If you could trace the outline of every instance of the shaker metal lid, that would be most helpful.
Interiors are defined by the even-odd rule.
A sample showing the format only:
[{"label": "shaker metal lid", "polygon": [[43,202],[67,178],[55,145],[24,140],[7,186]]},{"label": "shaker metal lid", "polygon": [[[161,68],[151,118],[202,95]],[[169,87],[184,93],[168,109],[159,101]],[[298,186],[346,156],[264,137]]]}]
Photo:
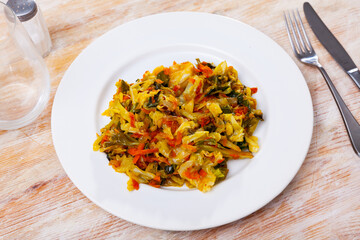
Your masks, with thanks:
[{"label": "shaker metal lid", "polygon": [[37,5],[34,0],[10,0],[5,4],[8,6],[12,9],[21,22],[27,21],[34,17],[36,14],[38,10]]}]

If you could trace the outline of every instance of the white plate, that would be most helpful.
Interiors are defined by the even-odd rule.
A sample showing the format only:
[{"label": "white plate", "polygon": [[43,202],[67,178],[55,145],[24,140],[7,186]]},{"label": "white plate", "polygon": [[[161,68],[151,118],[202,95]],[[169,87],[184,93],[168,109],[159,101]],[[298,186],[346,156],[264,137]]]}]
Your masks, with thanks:
[{"label": "white plate", "polygon": [[[305,81],[300,71],[285,51],[269,38],[255,29],[236,20],[221,16],[203,13],[178,12],[148,16],[122,25],[101,36],[83,51],[71,65],[64,76],[58,88],[52,109],[52,132],[55,148],[60,161],[69,177],[82,193],[97,205],[116,216],[134,223],[154,228],[170,230],[193,230],[213,227],[228,223],[241,218],[259,209],[283,191],[298,171],[306,155],[311,139],[313,124],[313,112],[310,94]],[[96,134],[109,120],[101,116],[116,90],[114,83],[120,78],[133,82],[145,72],[159,65],[170,66],[174,60],[178,62],[189,61],[195,62],[195,58],[216,63],[225,60],[239,71],[239,77],[244,84],[251,87],[258,87],[259,91],[255,96],[258,101],[258,107],[263,110],[265,121],[261,123],[255,133],[259,138],[260,150],[252,160],[229,160],[229,174],[226,180],[217,185],[208,193],[182,188],[157,189],[143,184],[138,191],[128,192],[126,183],[128,179],[126,175],[117,173],[109,166],[105,154],[91,151]]]}]

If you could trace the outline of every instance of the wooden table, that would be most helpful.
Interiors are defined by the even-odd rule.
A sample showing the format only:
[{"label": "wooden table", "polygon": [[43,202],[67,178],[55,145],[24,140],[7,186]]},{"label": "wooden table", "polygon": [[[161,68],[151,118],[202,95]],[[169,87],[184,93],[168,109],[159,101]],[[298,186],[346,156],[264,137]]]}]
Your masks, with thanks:
[{"label": "wooden table", "polygon": [[[295,60],[291,51],[285,30],[282,15],[283,10],[298,8],[302,9],[302,1],[253,0],[249,1],[228,0],[214,1],[168,0],[164,1],[148,0],[104,0],[38,0],[48,26],[53,42],[53,50],[46,59],[52,81],[50,102],[44,112],[33,124],[14,131],[0,131],[0,239],[140,239],[231,239],[235,238],[250,239],[360,239],[360,159],[352,149],[339,112],[331,95],[321,75],[313,68],[304,65]],[[245,218],[220,227],[200,231],[180,232],[162,231],[135,225],[111,215],[98,207],[86,198],[70,181],[60,164],[53,147],[50,127],[52,102],[58,86],[66,70],[79,53],[95,39],[112,28],[129,21],[147,15],[171,11],[194,11],[209,12],[234,18],[252,26],[265,33],[284,48],[294,60],[304,75],[311,92],[314,108],[315,122],[311,146],[304,163],[297,175],[286,189],[266,206]],[[352,56],[355,62],[360,67],[360,0],[315,1],[311,2],[325,22]],[[348,106],[359,122],[360,119],[360,91],[319,43],[311,31],[308,31],[312,42],[322,62]]]}]

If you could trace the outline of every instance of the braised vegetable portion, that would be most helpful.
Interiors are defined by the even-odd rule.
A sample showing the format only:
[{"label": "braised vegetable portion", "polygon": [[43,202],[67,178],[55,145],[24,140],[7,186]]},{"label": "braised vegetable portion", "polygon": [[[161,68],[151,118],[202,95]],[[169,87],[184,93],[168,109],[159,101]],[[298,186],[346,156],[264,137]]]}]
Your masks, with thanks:
[{"label": "braised vegetable portion", "polygon": [[251,96],[257,92],[257,88],[250,88],[243,85],[238,78],[237,72],[232,66],[228,67],[225,61],[216,66],[211,63],[202,62],[197,58],[197,63],[185,62],[178,65],[175,61],[171,67],[158,66],[152,72],[146,71],[141,79],[137,80],[134,84],[130,84],[120,79],[116,84],[117,90],[103,115],[110,117],[110,121],[101,131],[93,145],[94,150],[106,153],[109,163],[117,172],[129,175],[128,190],[139,189],[139,183],[148,184],[154,187],[167,186],[181,186],[185,184],[191,188],[196,188],[203,192],[209,191],[217,182],[225,179],[228,172],[227,161],[231,159],[238,159],[253,158],[253,153],[259,150],[258,139],[253,134],[259,122],[263,120],[263,114],[257,107],[256,99]]}]

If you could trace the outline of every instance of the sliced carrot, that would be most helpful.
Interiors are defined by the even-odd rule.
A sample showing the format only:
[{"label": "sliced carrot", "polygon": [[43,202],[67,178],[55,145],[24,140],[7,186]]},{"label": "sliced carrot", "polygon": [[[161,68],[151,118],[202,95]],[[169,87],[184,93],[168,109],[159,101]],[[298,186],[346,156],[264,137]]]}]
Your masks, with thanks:
[{"label": "sliced carrot", "polygon": [[159,130],[155,130],[157,131],[150,132],[150,137],[151,139],[155,138],[156,135],[159,134]]},{"label": "sliced carrot", "polygon": [[135,128],[135,115],[134,114],[130,112],[129,114],[130,120],[130,125],[131,127]]},{"label": "sliced carrot", "polygon": [[196,94],[197,96],[200,92],[202,88],[202,82],[200,82],[196,90]]},{"label": "sliced carrot", "polygon": [[198,66],[197,66],[200,71],[202,72],[205,77],[209,77],[213,72],[213,70],[209,67],[202,64],[198,64]]},{"label": "sliced carrot", "polygon": [[182,134],[180,133],[178,133],[176,137],[173,139],[168,139],[168,142],[167,142],[169,146],[174,147],[175,147],[181,144],[182,140]]},{"label": "sliced carrot", "polygon": [[164,68],[164,70],[163,70],[165,75],[169,75],[170,73],[170,68]]},{"label": "sliced carrot", "polygon": [[106,135],[102,138],[101,143],[102,144],[107,141],[108,141],[110,137],[107,135]]},{"label": "sliced carrot", "polygon": [[162,80],[158,79],[157,79],[154,81],[160,84],[164,83],[163,82]]},{"label": "sliced carrot", "polygon": [[134,133],[130,136],[134,138],[139,138],[143,136],[143,135],[138,133]]},{"label": "sliced carrot", "polygon": [[238,154],[228,154],[235,159],[240,158],[240,155]]},{"label": "sliced carrot", "polygon": [[196,152],[197,151],[197,147],[191,146],[193,145],[186,144],[182,144],[182,147],[192,152]]},{"label": "sliced carrot", "polygon": [[110,160],[109,162],[109,166],[110,165],[116,168],[117,166],[118,168],[121,164],[121,162],[116,160]]},{"label": "sliced carrot", "polygon": [[157,148],[153,148],[155,149],[146,149],[142,150],[134,149],[130,149],[128,150],[129,154],[134,155],[134,156],[137,155],[142,155],[154,153],[159,151],[159,149]]},{"label": "sliced carrot", "polygon": [[211,121],[209,117],[203,117],[205,118],[201,118],[199,122],[201,126],[202,127],[203,127],[210,123],[210,121]]},{"label": "sliced carrot", "polygon": [[145,145],[145,143],[141,143],[139,144],[137,149],[140,150],[144,149]]},{"label": "sliced carrot", "polygon": [[139,160],[141,155],[136,155],[133,159],[133,163],[136,164],[138,160]]},{"label": "sliced carrot", "polygon": [[197,73],[202,72],[200,70],[194,67],[193,66],[193,71]]},{"label": "sliced carrot", "polygon": [[131,148],[127,150],[129,154],[135,156],[137,152],[137,148]]},{"label": "sliced carrot", "polygon": [[156,188],[160,188],[160,186],[159,182],[152,180],[150,180],[149,183],[149,185]]},{"label": "sliced carrot", "polygon": [[155,181],[160,182],[161,181],[160,174],[156,174],[156,176],[152,179]]},{"label": "sliced carrot", "polygon": [[186,177],[190,179],[196,180],[200,178],[200,176],[198,172],[196,171],[191,172],[191,171],[189,167],[184,173],[185,177]]},{"label": "sliced carrot", "polygon": [[175,145],[177,146],[181,144],[182,140],[182,133],[178,133],[176,137]]}]

